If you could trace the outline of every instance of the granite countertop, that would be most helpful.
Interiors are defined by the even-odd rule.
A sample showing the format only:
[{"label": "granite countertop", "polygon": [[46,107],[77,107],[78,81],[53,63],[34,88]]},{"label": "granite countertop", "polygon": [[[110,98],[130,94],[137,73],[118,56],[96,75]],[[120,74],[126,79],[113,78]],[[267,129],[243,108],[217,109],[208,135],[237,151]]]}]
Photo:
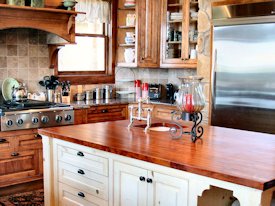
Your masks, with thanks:
[{"label": "granite countertop", "polygon": [[[92,106],[112,105],[123,104],[137,103],[135,99],[129,98],[120,99],[116,98],[118,99],[105,99],[97,100],[79,101],[74,101],[69,104],[75,108],[73,109],[82,109],[89,108]],[[171,106],[175,106],[176,105],[172,102],[167,100],[151,100],[149,104],[154,104]]]},{"label": "granite countertop", "polygon": [[[172,140],[169,132],[150,131],[146,134],[143,127],[134,126],[130,130],[126,127],[129,123],[128,119],[121,121],[107,122],[48,128],[44,128],[37,130],[40,134],[59,139],[117,154],[126,156],[188,172],[226,181],[262,190],[266,190],[275,186],[275,135],[224,128],[204,125],[204,132],[202,141],[192,142],[189,135],[183,135],[182,139]],[[138,122],[134,124],[142,124]]]},{"label": "granite countertop", "polygon": [[81,109],[90,108],[92,106],[112,105],[123,104],[127,104],[135,102],[135,99],[128,99],[124,98],[126,99],[105,99],[95,100],[79,101],[75,101],[70,103],[70,105],[74,107],[74,109]]}]

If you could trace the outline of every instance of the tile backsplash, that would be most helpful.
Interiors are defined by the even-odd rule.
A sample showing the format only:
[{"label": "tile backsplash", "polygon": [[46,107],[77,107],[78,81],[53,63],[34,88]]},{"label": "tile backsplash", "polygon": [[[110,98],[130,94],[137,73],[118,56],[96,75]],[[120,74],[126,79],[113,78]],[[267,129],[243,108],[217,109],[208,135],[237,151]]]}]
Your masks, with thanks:
[{"label": "tile backsplash", "polygon": [[164,68],[156,69],[152,69],[134,68],[128,69],[130,68],[116,68],[116,88],[119,90],[129,90],[133,89],[134,83],[129,82],[125,82],[122,80],[131,79],[138,79],[146,83],[155,83],[164,85],[168,83],[172,83],[174,86],[178,87],[181,83],[181,81],[177,78],[180,77],[185,76],[196,75],[196,70],[194,69],[162,69]]},{"label": "tile backsplash", "polygon": [[45,89],[38,84],[38,83],[44,76],[53,74],[53,70],[49,69],[49,57],[47,41],[47,33],[43,31],[40,31],[32,29],[10,29],[6,30],[1,30],[0,33],[0,84],[2,85],[3,80],[8,77],[14,78],[20,82],[26,83],[27,87],[30,92],[43,91]]}]

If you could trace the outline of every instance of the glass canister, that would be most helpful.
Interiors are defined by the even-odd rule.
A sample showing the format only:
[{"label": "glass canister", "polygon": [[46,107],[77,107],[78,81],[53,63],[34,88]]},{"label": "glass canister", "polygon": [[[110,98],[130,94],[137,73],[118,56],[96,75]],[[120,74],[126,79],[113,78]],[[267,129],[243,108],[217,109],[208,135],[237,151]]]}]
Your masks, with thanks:
[{"label": "glass canister", "polygon": [[202,77],[194,76],[189,76],[187,77],[179,77],[181,78],[178,78],[182,80],[182,84],[180,87],[177,99],[176,100],[177,105],[182,112],[191,113],[197,113],[201,111],[204,108],[205,104],[205,98],[201,81],[203,79]]}]

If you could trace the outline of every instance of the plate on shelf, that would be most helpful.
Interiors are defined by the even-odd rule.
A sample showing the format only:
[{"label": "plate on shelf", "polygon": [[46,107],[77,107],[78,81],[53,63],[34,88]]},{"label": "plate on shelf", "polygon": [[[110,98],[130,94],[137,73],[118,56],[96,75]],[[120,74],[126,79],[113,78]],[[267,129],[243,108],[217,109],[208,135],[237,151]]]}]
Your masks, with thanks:
[{"label": "plate on shelf", "polygon": [[2,93],[4,100],[9,101],[7,100],[12,100],[12,90],[13,86],[18,87],[19,87],[19,85],[18,81],[12,78],[7,78],[3,81],[2,86]]}]

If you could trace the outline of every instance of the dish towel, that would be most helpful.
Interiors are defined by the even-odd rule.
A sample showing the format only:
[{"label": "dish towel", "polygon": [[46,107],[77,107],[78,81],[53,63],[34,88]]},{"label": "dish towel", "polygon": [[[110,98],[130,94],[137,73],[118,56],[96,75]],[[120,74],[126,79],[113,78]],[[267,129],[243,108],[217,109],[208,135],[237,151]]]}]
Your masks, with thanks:
[{"label": "dish towel", "polygon": [[109,23],[110,19],[110,5],[109,1],[97,0],[78,0],[78,2],[76,5],[76,11],[83,12],[87,13],[85,14],[78,14],[76,17],[76,21],[80,22],[84,22],[86,21],[90,23]]}]

